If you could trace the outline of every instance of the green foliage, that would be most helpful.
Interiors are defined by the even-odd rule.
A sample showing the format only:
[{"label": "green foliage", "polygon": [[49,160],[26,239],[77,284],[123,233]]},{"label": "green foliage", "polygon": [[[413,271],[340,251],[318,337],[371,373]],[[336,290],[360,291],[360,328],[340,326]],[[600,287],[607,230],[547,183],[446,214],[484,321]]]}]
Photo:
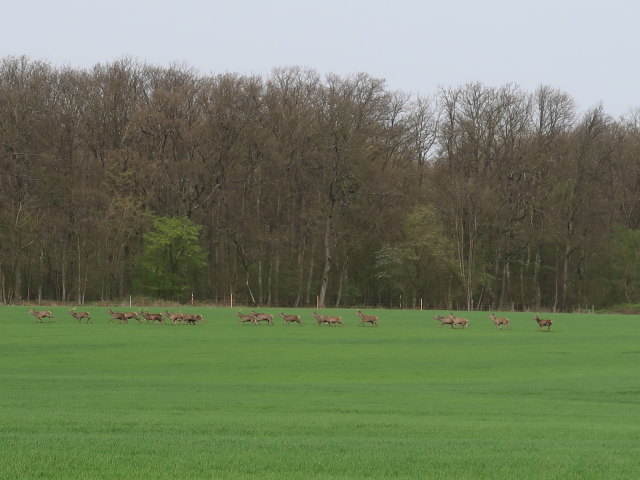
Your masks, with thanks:
[{"label": "green foliage", "polygon": [[376,276],[383,286],[399,290],[407,289],[415,292],[426,287],[430,282],[442,277],[450,268],[452,261],[451,243],[446,234],[437,213],[433,207],[426,205],[415,207],[408,215],[403,225],[402,234],[402,242],[396,245],[385,245],[376,252]]},{"label": "green foliage", "polygon": [[633,230],[622,228],[615,228],[613,233],[612,248],[613,261],[612,262],[613,275],[611,277],[618,291],[624,292],[624,300],[629,303],[637,303],[640,299],[640,230]]},{"label": "green foliage", "polygon": [[153,222],[153,230],[144,234],[144,251],[140,263],[140,283],[144,290],[159,298],[176,299],[185,293],[196,283],[198,275],[206,264],[206,257],[198,243],[202,227],[194,223],[186,217],[154,217]]}]

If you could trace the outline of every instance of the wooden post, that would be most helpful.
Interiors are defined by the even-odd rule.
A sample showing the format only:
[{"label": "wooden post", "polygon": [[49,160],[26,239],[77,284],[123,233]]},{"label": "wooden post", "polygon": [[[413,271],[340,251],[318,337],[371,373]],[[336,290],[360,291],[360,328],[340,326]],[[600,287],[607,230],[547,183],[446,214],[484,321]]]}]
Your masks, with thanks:
[{"label": "wooden post", "polygon": [[191,299],[191,303],[193,306],[194,302],[194,293],[192,290]]},{"label": "wooden post", "polygon": [[130,293],[129,304],[130,308],[132,305],[132,297]]},{"label": "wooden post", "polygon": [[230,296],[230,308],[233,308],[233,294],[231,291]]},{"label": "wooden post", "polygon": [[423,308],[423,300],[424,299],[420,298],[420,309],[422,312]]}]

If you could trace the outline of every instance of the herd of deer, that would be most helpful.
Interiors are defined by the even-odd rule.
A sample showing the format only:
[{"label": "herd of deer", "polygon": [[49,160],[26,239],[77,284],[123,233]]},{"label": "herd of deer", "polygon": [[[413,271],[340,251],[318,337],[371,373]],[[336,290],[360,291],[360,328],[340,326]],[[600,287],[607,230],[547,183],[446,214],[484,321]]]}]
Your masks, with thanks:
[{"label": "herd of deer", "polygon": [[[194,314],[173,313],[167,311],[160,313],[151,313],[143,311],[137,312],[117,312],[107,309],[111,317],[109,322],[118,321],[122,323],[127,323],[134,318],[139,323],[145,322],[150,323],[165,323],[165,316],[174,324],[188,324],[192,325],[205,323],[202,315]],[[273,326],[273,315],[268,313],[259,313],[254,310],[249,314],[236,313],[242,324],[258,325],[264,322]],[[445,316],[435,315],[435,320],[439,321],[441,327],[448,324],[452,328],[465,328],[470,326],[468,319],[454,316],[452,312]],[[336,325],[345,326],[341,316],[319,315],[313,311],[312,316],[316,321],[316,325]],[[368,324],[378,326],[378,317],[374,315],[365,315],[359,310],[355,313],[360,319],[359,327]],[[506,328],[511,329],[510,319],[497,317],[493,314],[488,314],[489,317],[498,329]],[[47,318],[55,321],[53,314],[49,311],[37,311],[32,309],[28,312],[35,316],[38,322],[43,322]],[[281,313],[283,323],[288,325],[293,323],[303,325],[301,316],[297,315]],[[67,312],[81,323],[84,318],[88,324],[91,320],[90,312],[77,312],[75,308]],[[549,332],[553,322],[549,319],[542,319],[535,315],[535,320],[540,330],[545,326]]]},{"label": "herd of deer", "polygon": [[[151,313],[143,311],[137,312],[115,312],[110,309],[106,309],[110,316],[109,322],[118,321],[121,323],[127,323],[131,320],[134,319],[141,323],[145,322],[150,323],[165,323],[165,316],[174,324],[189,324],[193,325],[203,323],[205,323],[202,315],[196,314],[188,314],[167,312],[157,313]],[[77,312],[75,308],[67,312],[81,324],[84,318],[88,324],[92,318],[90,312]],[[56,321],[51,311],[36,311],[32,309],[28,312],[35,316],[38,322],[42,323],[47,318]]]},{"label": "herd of deer", "polygon": [[[461,327],[459,328],[469,327],[469,321],[464,318],[456,317],[451,313],[445,316],[436,315],[434,319],[440,322],[440,326],[448,325],[452,328]],[[499,330],[504,326],[511,330],[510,319],[497,317],[493,314],[489,314],[488,316]],[[549,331],[553,323],[551,319],[542,319],[535,315],[534,321],[536,321],[540,330],[544,327],[547,327],[547,331]]]},{"label": "herd of deer", "polygon": [[135,319],[139,323],[165,323],[165,315],[173,325],[182,324],[188,324],[192,325],[205,323],[202,315],[198,314],[194,314],[174,313],[166,311],[161,313],[150,313],[143,310],[139,312],[114,312],[110,309],[107,310],[111,317],[110,322],[117,320],[121,323],[128,323],[129,320]]},{"label": "herd of deer", "polygon": [[[254,311],[248,314],[243,314],[240,310],[237,314],[242,324],[258,325],[264,322],[273,326],[273,315],[266,313],[261,313]],[[345,326],[341,316],[335,316],[319,315],[314,311],[312,315],[316,321],[316,325],[336,325]],[[365,315],[359,310],[355,313],[360,319],[359,327],[368,324],[374,326],[378,326],[378,317],[373,315]],[[297,315],[281,313],[280,315],[283,319],[283,323],[288,325],[294,323],[300,325],[304,325],[300,315]]]}]

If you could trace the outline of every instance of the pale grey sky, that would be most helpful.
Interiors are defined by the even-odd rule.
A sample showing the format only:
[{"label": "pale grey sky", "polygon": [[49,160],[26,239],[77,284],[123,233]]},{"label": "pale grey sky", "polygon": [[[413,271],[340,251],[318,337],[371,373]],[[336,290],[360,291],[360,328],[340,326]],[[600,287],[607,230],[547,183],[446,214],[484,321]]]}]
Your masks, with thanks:
[{"label": "pale grey sky", "polygon": [[582,111],[600,102],[614,118],[640,106],[640,2],[633,0],[523,0],[388,0],[234,0],[224,1],[110,0],[20,0],[1,5],[0,56],[24,55],[60,66],[87,67],[129,56],[151,64],[166,66],[179,61],[205,74],[232,72],[268,75],[274,67],[300,65],[325,73],[347,74],[365,72],[387,80],[388,88],[425,96],[434,94],[439,86],[453,87],[477,80],[490,87],[515,82],[528,92],[545,83],[571,94]]}]

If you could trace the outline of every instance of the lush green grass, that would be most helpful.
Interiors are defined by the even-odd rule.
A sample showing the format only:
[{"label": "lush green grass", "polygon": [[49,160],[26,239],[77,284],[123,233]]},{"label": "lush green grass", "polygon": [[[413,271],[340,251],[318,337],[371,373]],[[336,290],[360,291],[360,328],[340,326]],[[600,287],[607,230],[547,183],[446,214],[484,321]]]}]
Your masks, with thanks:
[{"label": "lush green grass", "polygon": [[197,326],[110,325],[104,308],[93,308],[94,324],[79,324],[66,314],[67,308],[52,308],[58,322],[38,325],[25,307],[0,307],[0,479],[198,479],[202,478],[241,479],[487,478],[640,479],[640,319],[634,316],[555,315],[551,333],[540,333],[530,314],[511,314],[513,330],[497,331],[484,312],[468,313],[472,328],[459,331],[437,325],[432,312],[378,311],[380,327],[358,328],[354,311],[339,310],[346,320],[346,327],[316,327],[305,310],[305,326],[243,326],[229,309],[189,309],[205,315],[209,323]]}]

